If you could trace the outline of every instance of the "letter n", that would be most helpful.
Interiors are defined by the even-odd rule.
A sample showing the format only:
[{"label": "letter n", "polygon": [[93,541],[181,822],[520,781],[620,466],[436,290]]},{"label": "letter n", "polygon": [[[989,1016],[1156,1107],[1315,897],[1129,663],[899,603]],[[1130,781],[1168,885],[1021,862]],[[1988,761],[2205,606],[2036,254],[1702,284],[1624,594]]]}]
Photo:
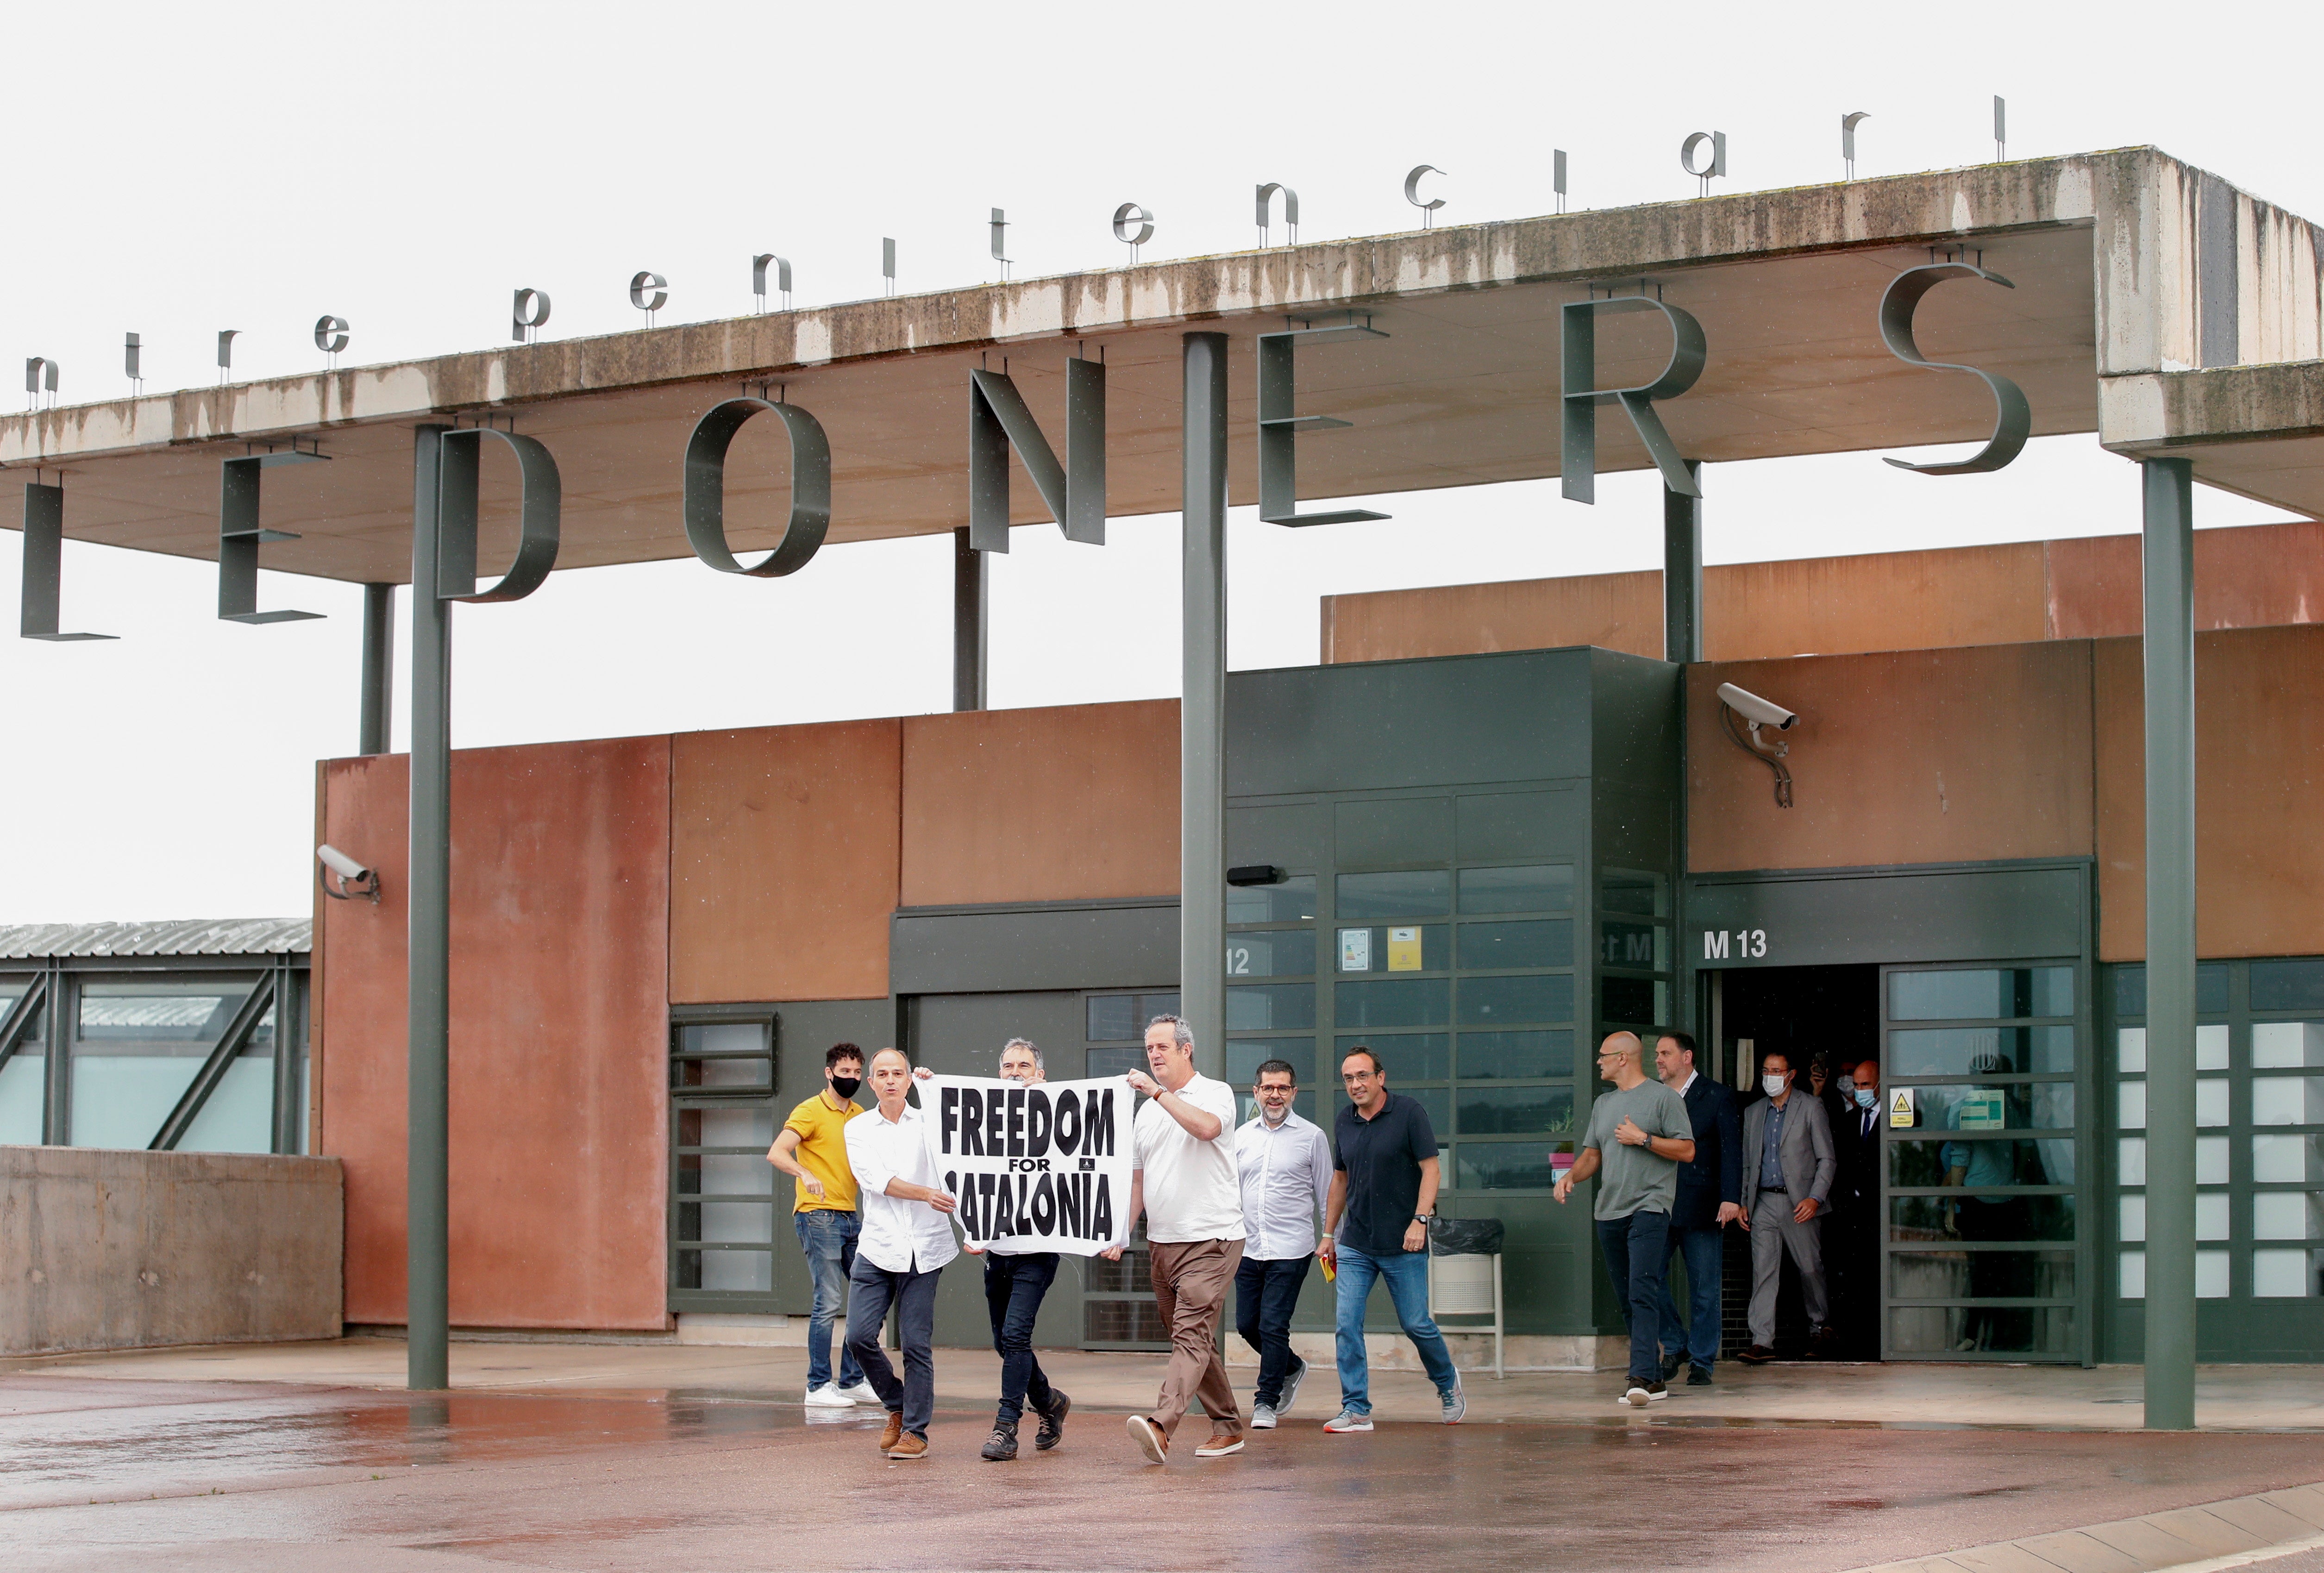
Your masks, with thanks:
[{"label": "letter n", "polygon": [[980,551],[1004,553],[1010,549],[1010,449],[1013,446],[1065,538],[1076,543],[1103,545],[1106,515],[1105,372],[1103,363],[1076,358],[1066,362],[1066,456],[1062,466],[1009,374],[971,369],[970,543]]}]

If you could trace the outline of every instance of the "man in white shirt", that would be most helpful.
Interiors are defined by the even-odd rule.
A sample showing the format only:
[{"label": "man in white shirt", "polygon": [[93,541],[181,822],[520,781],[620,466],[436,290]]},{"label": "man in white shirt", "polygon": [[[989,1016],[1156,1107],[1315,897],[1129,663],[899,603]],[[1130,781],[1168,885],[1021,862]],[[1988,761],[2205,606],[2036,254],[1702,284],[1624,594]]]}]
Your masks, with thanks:
[{"label": "man in white shirt", "polygon": [[[934,1398],[931,1340],[939,1271],[959,1253],[948,1217],[958,1204],[940,1188],[919,1113],[905,1102],[912,1081],[910,1061],[900,1049],[884,1048],[873,1056],[869,1077],[879,1103],[872,1115],[849,1121],[844,1135],[849,1164],[857,1182],[861,1219],[852,1277],[846,1345],[889,1412],[880,1448],[892,1460],[924,1458]],[[890,1303],[897,1307],[904,1376],[899,1380],[880,1342]]]},{"label": "man in white shirt", "polygon": [[1153,1100],[1139,1107],[1133,1124],[1133,1176],[1120,1237],[1102,1255],[1118,1261],[1142,1211],[1147,1218],[1150,1274],[1161,1319],[1170,1330],[1172,1352],[1155,1410],[1129,1419],[1128,1429],[1151,1463],[1166,1462],[1169,1439],[1192,1400],[1199,1398],[1212,1420],[1213,1434],[1194,1450],[1197,1458],[1222,1457],[1243,1448],[1240,1416],[1215,1340],[1228,1286],[1239,1268],[1245,1235],[1234,1150],[1234,1095],[1226,1083],[1194,1073],[1191,1029],[1176,1016],[1157,1016],[1146,1028],[1145,1047],[1151,1075],[1133,1071],[1125,1075],[1130,1085]]},{"label": "man in white shirt", "polygon": [[1326,1204],[1334,1170],[1329,1139],[1318,1127],[1294,1112],[1296,1069],[1282,1059],[1269,1059],[1258,1068],[1253,1090],[1259,1111],[1237,1131],[1235,1150],[1247,1240],[1236,1278],[1237,1331],[1261,1357],[1250,1424],[1252,1430],[1273,1429],[1294,1403],[1308,1366],[1289,1349],[1289,1327],[1317,1245],[1317,1219]]}]

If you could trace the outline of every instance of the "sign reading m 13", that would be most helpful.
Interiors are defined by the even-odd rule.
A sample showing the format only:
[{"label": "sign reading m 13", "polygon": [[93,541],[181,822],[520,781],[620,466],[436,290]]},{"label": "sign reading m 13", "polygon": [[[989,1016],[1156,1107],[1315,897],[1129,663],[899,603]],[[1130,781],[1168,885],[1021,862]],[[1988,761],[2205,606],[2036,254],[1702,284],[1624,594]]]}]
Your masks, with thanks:
[{"label": "sign reading m 13", "polygon": [[1128,1125],[1134,1095],[1120,1078],[1022,1085],[1006,1081],[937,1075],[919,1084],[923,1106],[934,1110],[927,1127],[942,1188],[958,1199],[957,1219],[972,1245],[1006,1254],[1054,1251],[1089,1256],[1114,1243],[1118,1206],[1128,1195],[1132,1164]]},{"label": "sign reading m 13", "polygon": [[1767,952],[1767,934],[1764,929],[1730,931],[1707,930],[1702,933],[1702,961],[1718,961],[1764,958]]}]

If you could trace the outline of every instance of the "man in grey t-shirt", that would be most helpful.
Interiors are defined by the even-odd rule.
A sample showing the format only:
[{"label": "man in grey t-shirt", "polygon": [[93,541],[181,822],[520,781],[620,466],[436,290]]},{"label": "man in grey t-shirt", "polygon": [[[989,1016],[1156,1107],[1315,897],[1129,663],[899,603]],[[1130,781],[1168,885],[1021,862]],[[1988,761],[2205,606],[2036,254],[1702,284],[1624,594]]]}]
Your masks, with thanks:
[{"label": "man in grey t-shirt", "polygon": [[1669,1253],[1668,1224],[1676,1192],[1678,1168],[1695,1155],[1692,1128],[1683,1101],[1674,1090],[1645,1074],[1642,1041],[1630,1032],[1615,1032],[1604,1039],[1598,1055],[1598,1074],[1616,1090],[1598,1096],[1592,1106],[1590,1127],[1581,1154],[1553,1191],[1555,1200],[1564,1204],[1577,1182],[1603,1173],[1592,1210],[1609,1276],[1623,1302],[1631,1344],[1627,1385],[1619,1403],[1638,1407],[1668,1396],[1660,1371],[1658,1309]]}]

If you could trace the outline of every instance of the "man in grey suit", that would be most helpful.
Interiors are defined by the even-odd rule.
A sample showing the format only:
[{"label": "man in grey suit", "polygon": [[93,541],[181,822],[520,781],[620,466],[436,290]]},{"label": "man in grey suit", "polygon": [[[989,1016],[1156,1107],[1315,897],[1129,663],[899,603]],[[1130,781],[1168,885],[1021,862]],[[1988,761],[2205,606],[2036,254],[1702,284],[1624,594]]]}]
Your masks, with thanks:
[{"label": "man in grey suit", "polygon": [[1836,1154],[1827,1113],[1818,1098],[1794,1092],[1795,1075],[1789,1055],[1772,1050],[1762,1058],[1762,1086],[1766,1099],[1751,1104],[1743,1114],[1742,1225],[1751,1239],[1752,1288],[1748,1315],[1750,1347],[1736,1357],[1754,1366],[1773,1359],[1777,1293],[1783,1256],[1788,1252],[1801,1280],[1812,1357],[1829,1355],[1832,1342],[1821,1251],[1819,1215],[1825,1210],[1836,1173]]}]

